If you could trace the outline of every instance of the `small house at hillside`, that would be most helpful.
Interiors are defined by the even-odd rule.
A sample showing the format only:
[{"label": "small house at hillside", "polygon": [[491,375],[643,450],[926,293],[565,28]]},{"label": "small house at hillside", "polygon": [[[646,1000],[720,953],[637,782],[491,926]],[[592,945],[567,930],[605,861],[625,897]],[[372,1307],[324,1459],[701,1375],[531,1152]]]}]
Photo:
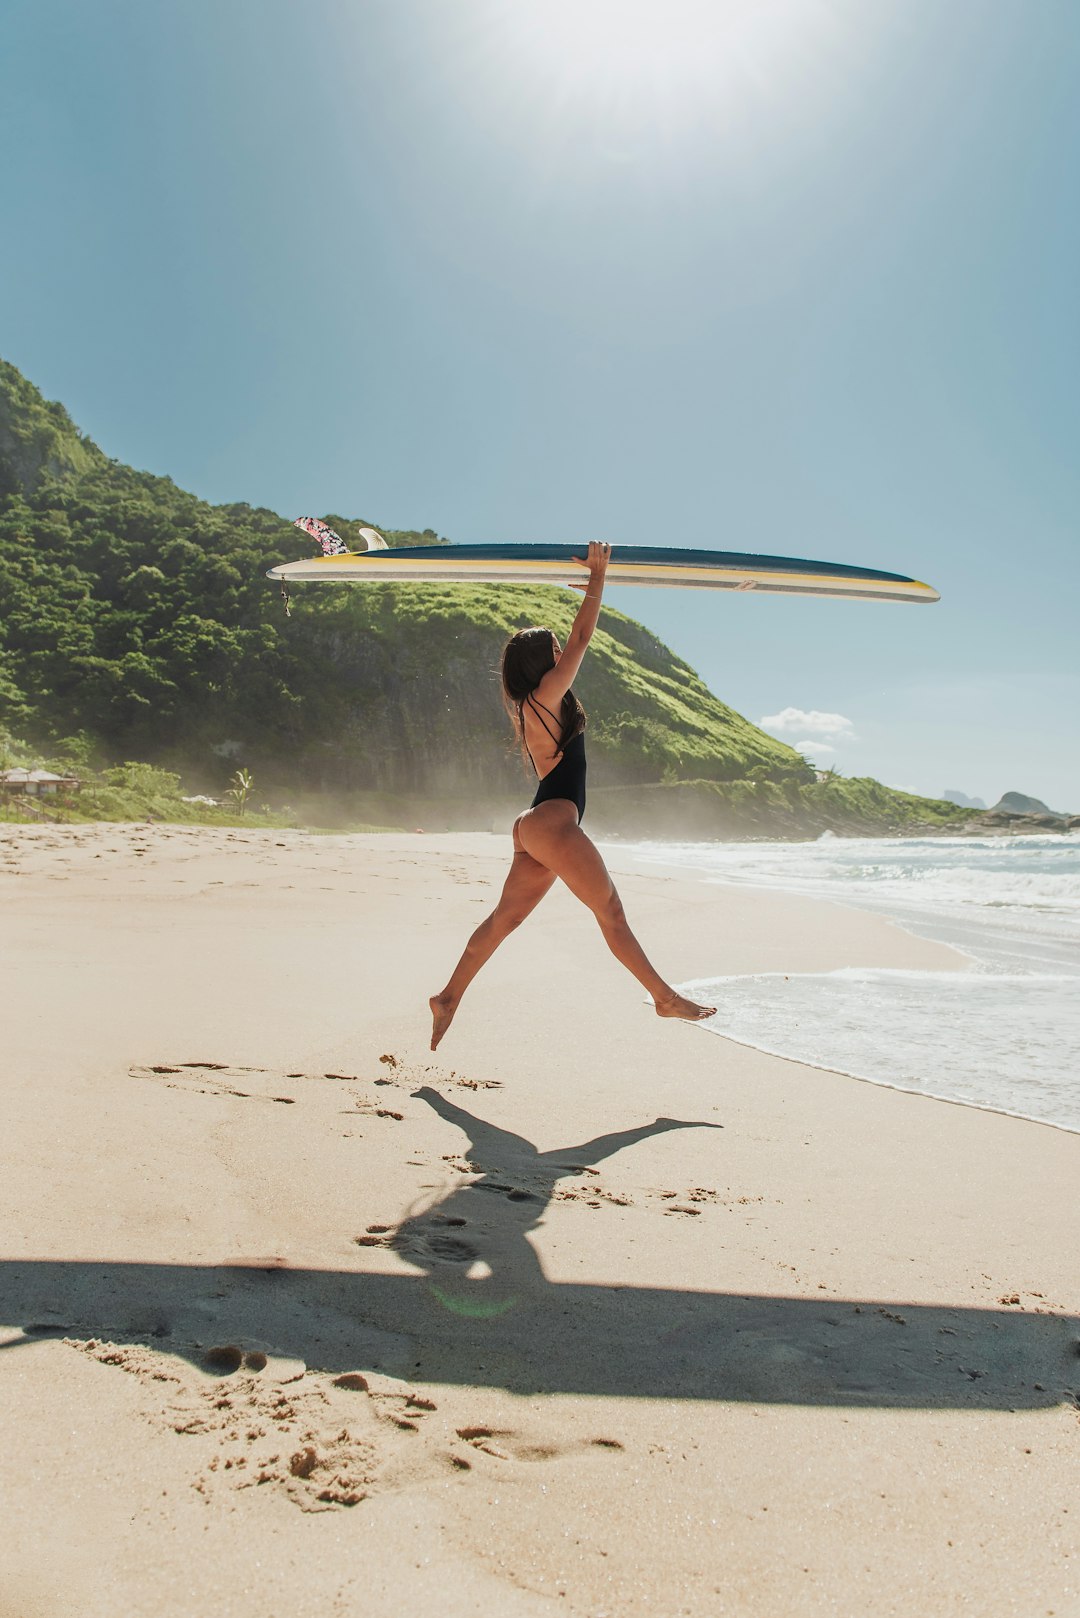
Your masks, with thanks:
[{"label": "small house at hillside", "polygon": [[12,768],[0,772],[0,792],[39,796],[75,792],[80,789],[81,781],[77,776],[61,775],[41,769]]}]

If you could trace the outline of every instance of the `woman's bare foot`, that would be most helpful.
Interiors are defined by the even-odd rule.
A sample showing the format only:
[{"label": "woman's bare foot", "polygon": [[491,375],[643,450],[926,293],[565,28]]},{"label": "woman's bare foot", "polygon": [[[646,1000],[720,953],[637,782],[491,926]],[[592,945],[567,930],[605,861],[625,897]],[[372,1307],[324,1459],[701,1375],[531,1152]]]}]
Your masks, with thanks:
[{"label": "woman's bare foot", "polygon": [[430,1049],[435,1050],[451,1024],[457,1008],[457,1002],[444,994],[431,997],[429,1003],[433,1017],[433,1026]]},{"label": "woman's bare foot", "polygon": [[699,1004],[673,991],[670,997],[654,1001],[657,1016],[695,1021],[704,1020],[715,1014],[717,1007]]}]

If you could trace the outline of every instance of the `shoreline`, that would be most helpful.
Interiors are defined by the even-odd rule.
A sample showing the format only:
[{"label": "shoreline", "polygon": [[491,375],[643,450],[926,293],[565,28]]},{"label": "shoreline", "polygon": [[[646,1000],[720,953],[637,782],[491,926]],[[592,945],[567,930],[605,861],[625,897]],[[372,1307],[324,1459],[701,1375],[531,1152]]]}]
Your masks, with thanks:
[{"label": "shoreline", "polygon": [[[761,1618],[870,1610],[887,1618],[969,1604],[986,1611],[1071,1610],[1080,1558],[1080,1523],[1056,1508],[1075,1493],[1080,1145],[1068,1131],[802,1066],[723,1039],[698,1039],[649,1012],[576,900],[556,890],[480,974],[438,1054],[428,1053],[425,1001],[498,891],[510,854],[505,836],[385,834],[332,838],[276,831],[111,825],[0,828],[0,928],[10,987],[5,1095],[10,1151],[0,1202],[9,1236],[0,1269],[0,1410],[19,1469],[0,1482],[0,1578],[27,1613],[60,1605],[92,1618],[139,1610],[176,1618],[209,1608],[235,1618],[286,1608],[299,1618],[394,1617],[404,1609],[463,1618],[495,1603],[511,1618],[542,1618],[557,1591],[568,1618],[669,1612]],[[633,926],[664,973],[832,970],[846,965],[945,970],[956,953],[869,914],[805,898],[640,872],[616,875]]]},{"label": "shoreline", "polygon": [[[354,836],[383,834],[408,835],[410,825],[425,819],[437,822],[445,818],[446,799],[373,792],[362,795],[378,806],[378,818],[353,820],[340,825],[322,825],[314,818],[301,824],[285,810],[254,811],[231,818],[223,806],[221,814],[203,819],[196,813],[172,819],[155,814],[144,820],[133,818],[102,819],[78,814],[78,804],[55,806],[48,795],[22,802],[16,794],[0,795],[0,826],[37,826],[154,825],[231,829],[282,830],[293,834]],[[596,833],[598,841],[612,843],[701,841],[721,845],[812,844],[826,837],[844,841],[877,840],[898,842],[926,840],[968,842],[975,839],[1048,837],[1052,840],[1080,834],[1080,815],[1034,816],[1004,813],[985,826],[972,820],[955,824],[918,823],[910,827],[890,825],[856,829],[809,827],[802,836],[793,827],[774,834],[756,833],[750,828],[732,829],[730,835],[690,838],[673,830],[629,832],[614,828]],[[450,836],[508,833],[525,800],[517,796],[497,799],[487,826],[463,823],[446,825],[424,834]],[[603,793],[630,789],[594,788],[591,799],[603,822]]]},{"label": "shoreline", "polygon": [[[644,843],[633,849],[604,844],[604,855],[617,861],[622,853],[621,871],[660,869],[704,884],[738,892],[797,896],[851,912],[874,916],[914,939],[952,950],[955,960],[935,963],[930,976],[955,972],[973,976],[977,983],[1017,981],[1017,973],[1000,972],[1002,948],[1015,949],[1017,937],[1023,937],[1023,913],[1015,921],[991,913],[1004,931],[976,938],[976,930],[986,923],[978,908],[949,910],[918,902],[917,896],[906,902],[877,897],[872,891],[845,892],[842,881],[830,880],[827,867],[816,880],[807,881],[805,872],[794,871],[786,885],[782,874],[741,878],[703,858],[694,859],[695,845],[683,845],[684,860],[666,859],[662,844]],[[796,1041],[784,1046],[759,1035],[706,1024],[703,1031],[791,1063],[911,1094],[917,1094],[1079,1134],[1080,1122],[1030,1111],[1003,1099],[944,1093],[873,1070],[869,1056],[865,1067],[808,1051]],[[1028,947],[1034,952],[1029,970],[1032,984],[1049,979],[1080,984],[1080,969],[1055,971],[1043,950],[1064,951],[1060,937],[1052,944],[1035,934],[1028,938]],[[682,992],[701,999],[723,992],[720,984],[738,986],[741,980],[770,974],[738,974],[722,980],[703,974],[679,984]]]},{"label": "shoreline", "polygon": [[[791,1064],[833,1074],[839,1077],[940,1103],[1007,1118],[1080,1137],[1080,1127],[1059,1123],[984,1103],[933,1093],[865,1075],[824,1063],[813,1061],[804,1056],[794,1056],[731,1034],[713,1032],[712,1037],[722,1038],[732,1043]],[[693,983],[680,986],[684,993],[692,993]]]}]

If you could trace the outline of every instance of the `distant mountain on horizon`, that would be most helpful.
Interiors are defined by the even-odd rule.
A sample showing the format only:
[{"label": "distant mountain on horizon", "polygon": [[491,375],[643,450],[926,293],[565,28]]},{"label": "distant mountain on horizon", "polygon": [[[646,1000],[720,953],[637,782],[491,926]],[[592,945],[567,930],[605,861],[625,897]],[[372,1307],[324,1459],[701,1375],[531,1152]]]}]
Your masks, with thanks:
[{"label": "distant mountain on horizon", "polygon": [[1042,800],[1013,791],[1005,793],[989,812],[994,813],[1027,814],[1042,814],[1060,818],[1066,818],[1064,812],[1052,810]]},{"label": "distant mountain on horizon", "polygon": [[942,799],[961,807],[985,811],[987,806],[984,800],[978,797],[971,797],[957,789],[946,789],[942,794]]}]

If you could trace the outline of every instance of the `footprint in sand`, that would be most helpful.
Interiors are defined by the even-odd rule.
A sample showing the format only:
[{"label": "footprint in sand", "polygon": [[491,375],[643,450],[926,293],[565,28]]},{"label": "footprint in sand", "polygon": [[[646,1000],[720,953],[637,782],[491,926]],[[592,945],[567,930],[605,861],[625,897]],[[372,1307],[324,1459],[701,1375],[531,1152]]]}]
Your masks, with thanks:
[{"label": "footprint in sand", "polygon": [[556,1460],[567,1455],[598,1449],[614,1452],[624,1451],[624,1446],[620,1441],[610,1438],[598,1438],[558,1442],[529,1436],[512,1429],[473,1425],[456,1428],[457,1436],[474,1450],[480,1451],[502,1461],[511,1460],[532,1463]]},{"label": "footprint in sand", "polygon": [[145,1079],[154,1079],[164,1082],[165,1087],[191,1093],[233,1097],[283,1105],[295,1105],[296,1097],[237,1088],[236,1081],[250,1082],[250,1075],[267,1073],[267,1069],[245,1066],[231,1067],[227,1064],[212,1062],[189,1062],[177,1064],[158,1063],[128,1068],[131,1077]]},{"label": "footprint in sand", "polygon": [[269,1372],[268,1379],[282,1384],[300,1379],[306,1372],[304,1361],[275,1355],[272,1360],[269,1353],[261,1347],[245,1348],[236,1342],[214,1346],[207,1350],[203,1358],[204,1365],[212,1372],[222,1377],[230,1376],[243,1369],[253,1374]]},{"label": "footprint in sand", "polygon": [[440,1084],[446,1087],[466,1088],[473,1091],[499,1089],[504,1087],[502,1081],[471,1078],[454,1070],[447,1072],[429,1064],[406,1064],[393,1053],[385,1053],[378,1059],[391,1070],[394,1077],[375,1081],[375,1083],[401,1083],[414,1090],[422,1083]]},{"label": "footprint in sand", "polygon": [[355,1505],[372,1494],[411,1484],[455,1464],[446,1453],[441,1431],[414,1447],[427,1419],[439,1408],[430,1394],[357,1371],[332,1376],[310,1371],[303,1362],[260,1344],[239,1340],[216,1343],[187,1365],[144,1345],[67,1338],[68,1346],[155,1387],[162,1406],[148,1417],[152,1424],[199,1442],[193,1457],[198,1468],[192,1487],[209,1498],[221,1487],[275,1486],[305,1511]]},{"label": "footprint in sand", "polygon": [[355,1111],[361,1114],[399,1121],[404,1121],[404,1114],[393,1109],[379,1106],[362,1098],[357,1098],[355,1105]]},{"label": "footprint in sand", "polygon": [[[381,1245],[390,1246],[403,1257],[426,1268],[431,1265],[459,1265],[468,1267],[480,1257],[478,1249],[465,1238],[431,1226],[418,1226],[414,1224],[405,1232],[396,1232],[384,1238],[378,1236],[373,1239]],[[362,1245],[369,1244],[358,1238]]]},{"label": "footprint in sand", "polygon": [[552,1201],[579,1201],[592,1208],[599,1208],[605,1204],[622,1207],[634,1205],[631,1196],[614,1193],[599,1185],[588,1184],[580,1187],[559,1187],[552,1192]]},{"label": "footprint in sand", "polygon": [[663,1213],[685,1216],[697,1216],[702,1213],[704,1204],[714,1204],[720,1201],[719,1194],[714,1188],[702,1187],[693,1187],[683,1192],[667,1189],[655,1193],[664,1204]]},{"label": "footprint in sand", "polygon": [[[297,1096],[281,1094],[269,1094],[264,1090],[247,1088],[251,1075],[270,1075],[266,1083],[322,1082],[392,1086],[416,1082],[410,1077],[403,1081],[393,1068],[393,1076],[365,1080],[361,1074],[336,1071],[311,1074],[300,1071],[277,1072],[258,1066],[233,1064],[207,1060],[185,1060],[133,1066],[128,1070],[132,1077],[158,1079],[171,1088],[185,1089],[196,1093],[225,1095],[289,1105],[296,1104]],[[396,1108],[379,1104],[377,1100],[349,1091],[353,1112],[401,1123],[406,1115]],[[494,1081],[474,1081],[454,1078],[445,1082],[462,1083],[469,1087],[494,1087]],[[396,1064],[397,1058],[385,1056],[379,1060]]]}]

